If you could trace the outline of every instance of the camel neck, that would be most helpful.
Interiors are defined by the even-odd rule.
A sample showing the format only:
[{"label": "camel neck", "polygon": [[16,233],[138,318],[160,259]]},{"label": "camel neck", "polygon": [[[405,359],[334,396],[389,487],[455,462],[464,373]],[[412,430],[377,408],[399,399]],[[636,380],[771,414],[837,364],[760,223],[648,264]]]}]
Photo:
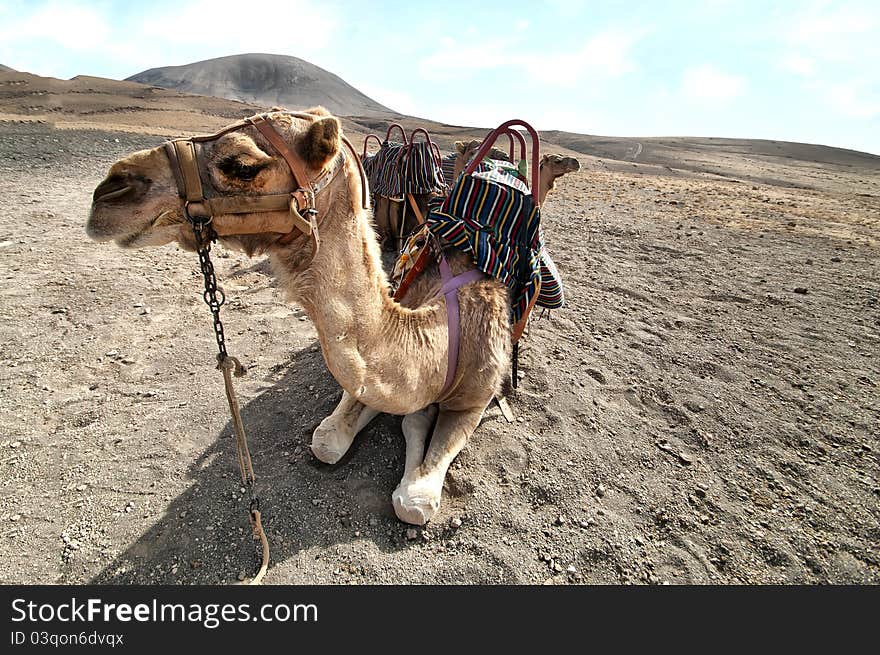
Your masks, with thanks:
[{"label": "camel neck", "polygon": [[[442,308],[436,303],[430,308],[414,310],[403,308],[391,299],[376,237],[365,213],[360,211],[334,218],[322,232],[322,247],[307,271],[293,274],[294,266],[286,266],[283,252],[277,255],[274,264],[277,273],[293,298],[301,304],[317,330],[323,355],[331,373],[343,388],[366,405],[384,412],[402,414],[417,410],[429,403],[437,393],[445,371],[445,338],[446,326],[439,313]],[[429,381],[401,379],[401,372],[410,369],[416,355],[423,363],[426,359],[431,363],[425,370]]]}]

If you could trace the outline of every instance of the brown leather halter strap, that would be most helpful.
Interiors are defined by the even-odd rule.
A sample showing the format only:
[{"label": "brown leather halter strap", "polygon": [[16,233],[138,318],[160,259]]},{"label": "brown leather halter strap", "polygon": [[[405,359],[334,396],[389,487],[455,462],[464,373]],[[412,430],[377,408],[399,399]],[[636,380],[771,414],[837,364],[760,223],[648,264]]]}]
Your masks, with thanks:
[{"label": "brown leather halter strap", "polygon": [[[282,235],[275,244],[287,245],[300,233],[311,237],[313,242],[313,259],[319,248],[316,196],[332,182],[345,165],[346,157],[344,150],[340,150],[330,167],[313,180],[309,178],[304,163],[289,147],[272,125],[267,114],[261,114],[235,123],[214,134],[172,140],[164,144],[164,149],[170,161],[180,197],[185,200],[185,211],[190,221],[211,222],[215,216],[227,214],[266,214],[231,224],[224,224],[221,231],[215,224],[214,230],[220,237],[238,234],[277,233]],[[213,141],[226,134],[249,126],[256,128],[286,162],[291,172],[296,190],[289,193],[254,195],[236,195],[205,198],[198,161],[201,143]],[[366,176],[356,152],[346,137],[342,136],[342,141],[351,152],[358,168],[362,184],[362,207],[369,208]],[[286,112],[290,117],[313,120],[313,114]]]}]

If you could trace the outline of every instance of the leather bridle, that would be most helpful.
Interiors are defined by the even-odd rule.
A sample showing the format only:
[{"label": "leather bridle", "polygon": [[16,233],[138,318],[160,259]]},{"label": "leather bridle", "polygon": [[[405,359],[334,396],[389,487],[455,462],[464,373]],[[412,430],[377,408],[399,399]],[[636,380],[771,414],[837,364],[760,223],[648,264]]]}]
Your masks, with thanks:
[{"label": "leather bridle", "polygon": [[[281,235],[274,245],[287,245],[300,233],[312,238],[313,253],[307,264],[316,256],[320,245],[319,226],[316,198],[336,177],[345,165],[346,159],[345,150],[341,149],[331,164],[314,179],[309,178],[303,160],[292,151],[270,121],[270,117],[279,113],[300,119],[322,118],[313,114],[289,112],[273,112],[269,114],[261,114],[236,122],[213,134],[174,139],[163,144],[164,150],[169,159],[176,182],[179,196],[184,200],[184,214],[191,224],[205,226],[212,224],[215,216],[227,214],[250,214],[249,219],[210,226],[218,236],[246,234],[276,233]],[[286,162],[294,182],[294,191],[286,193],[251,195],[240,194],[205,197],[199,165],[202,144],[216,140],[224,135],[250,126],[256,128]],[[352,154],[358,168],[361,179],[363,209],[369,208],[367,179],[359,157],[348,139],[342,135],[342,141]]]}]

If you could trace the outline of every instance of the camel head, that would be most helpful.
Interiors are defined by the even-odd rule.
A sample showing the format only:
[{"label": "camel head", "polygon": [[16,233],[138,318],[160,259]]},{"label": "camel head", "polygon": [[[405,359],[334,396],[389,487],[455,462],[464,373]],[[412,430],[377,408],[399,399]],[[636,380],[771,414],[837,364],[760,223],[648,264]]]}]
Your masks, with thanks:
[{"label": "camel head", "polygon": [[[455,141],[455,146],[457,154],[454,167],[454,175],[453,179],[457,179],[458,175],[462,172],[477,153],[483,141],[475,139],[470,141]],[[510,161],[510,155],[507,153],[493,146],[490,150],[487,156],[491,159]]]},{"label": "camel head", "polygon": [[[113,241],[121,247],[132,248],[161,245],[174,242],[189,250],[195,250],[195,239],[185,212],[185,201],[178,192],[177,169],[164,145],[128,155],[112,165],[107,176],[94,191],[90,215],[86,227],[87,235],[99,242]],[[213,139],[196,138],[196,161],[204,199],[214,201],[237,197],[276,194],[279,198],[296,190],[290,168],[279,152],[256,127],[244,121],[219,132]],[[272,126],[290,150],[299,157],[310,180],[318,176],[333,161],[341,148],[341,130],[339,121],[323,108],[318,107],[296,115],[274,111],[265,115],[267,123]],[[233,243],[250,253],[265,250],[280,238],[280,234],[264,230],[251,234],[242,226],[280,224],[289,211],[279,209],[248,214],[239,212],[226,214],[214,212],[213,228],[220,236],[233,235]]]},{"label": "camel head", "polygon": [[543,204],[547,194],[555,188],[555,183],[558,178],[570,172],[575,172],[580,169],[580,165],[577,159],[553,153],[551,154],[545,154],[540,161],[540,177],[539,204]]}]

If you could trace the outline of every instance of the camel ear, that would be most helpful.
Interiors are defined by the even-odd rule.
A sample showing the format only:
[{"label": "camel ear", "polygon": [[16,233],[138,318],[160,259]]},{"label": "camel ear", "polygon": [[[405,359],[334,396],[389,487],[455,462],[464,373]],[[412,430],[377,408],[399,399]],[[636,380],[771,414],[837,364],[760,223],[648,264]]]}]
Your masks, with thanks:
[{"label": "camel ear", "polygon": [[540,166],[542,166],[550,159],[550,155],[548,154],[544,154],[541,159],[540,162]]},{"label": "camel ear", "polygon": [[454,145],[456,150],[459,154],[464,154],[466,151],[467,144],[463,141],[456,141]]},{"label": "camel ear", "polygon": [[338,153],[340,147],[340,135],[341,129],[339,121],[335,117],[329,116],[313,122],[299,144],[299,153],[312,168],[321,169]]}]

